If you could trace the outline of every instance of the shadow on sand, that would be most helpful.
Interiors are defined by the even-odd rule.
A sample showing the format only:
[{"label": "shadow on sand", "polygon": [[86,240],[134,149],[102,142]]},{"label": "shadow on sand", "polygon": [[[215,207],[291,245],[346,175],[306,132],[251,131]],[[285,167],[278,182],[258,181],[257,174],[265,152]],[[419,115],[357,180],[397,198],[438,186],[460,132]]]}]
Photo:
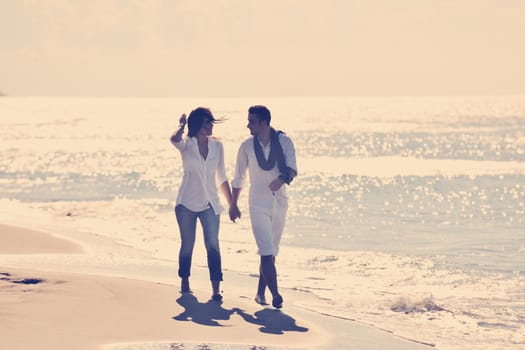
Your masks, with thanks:
[{"label": "shadow on sand", "polygon": [[269,309],[264,309],[256,312],[252,315],[239,308],[226,309],[221,306],[222,302],[213,301],[211,300],[204,303],[198,301],[198,299],[192,294],[184,293],[177,299],[177,303],[183,307],[185,311],[171,318],[178,321],[191,321],[198,324],[209,326],[224,327],[218,320],[229,320],[232,314],[236,313],[247,322],[260,326],[260,332],[280,335],[286,332],[307,332],[308,328],[298,326],[295,319],[279,310]]},{"label": "shadow on sand", "polygon": [[269,309],[265,309],[255,312],[254,315],[249,314],[239,309],[234,310],[247,322],[262,326],[258,329],[264,333],[279,334],[283,334],[286,332],[307,332],[309,328],[298,326],[295,319],[279,310]]},{"label": "shadow on sand", "polygon": [[192,294],[184,293],[177,299],[177,303],[181,305],[185,310],[177,316],[172,317],[172,319],[180,321],[191,321],[201,325],[214,326],[224,326],[217,321],[219,320],[228,320],[235,311],[235,309],[225,309],[221,307],[222,302],[215,301],[211,300],[204,303],[199,302],[197,298]]}]

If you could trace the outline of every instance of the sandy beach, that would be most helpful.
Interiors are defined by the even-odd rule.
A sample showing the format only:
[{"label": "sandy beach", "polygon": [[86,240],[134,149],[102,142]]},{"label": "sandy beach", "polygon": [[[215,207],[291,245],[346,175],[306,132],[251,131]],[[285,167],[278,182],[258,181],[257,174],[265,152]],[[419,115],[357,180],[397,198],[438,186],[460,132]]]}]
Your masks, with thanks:
[{"label": "sandy beach", "polygon": [[[176,285],[99,275],[54,271],[38,266],[30,270],[13,266],[0,266],[0,336],[3,349],[16,349],[175,349],[205,348],[214,349],[328,349],[336,348],[355,349],[422,349],[430,347],[402,339],[377,329],[359,324],[350,320],[336,319],[295,307],[293,291],[287,292],[288,302],[282,310],[261,307],[248,297],[250,282],[239,276],[229,281],[227,298],[221,303],[210,301],[206,281],[195,281],[192,294],[181,294]],[[82,254],[83,247],[53,235],[13,226],[0,225],[1,254]]]}]

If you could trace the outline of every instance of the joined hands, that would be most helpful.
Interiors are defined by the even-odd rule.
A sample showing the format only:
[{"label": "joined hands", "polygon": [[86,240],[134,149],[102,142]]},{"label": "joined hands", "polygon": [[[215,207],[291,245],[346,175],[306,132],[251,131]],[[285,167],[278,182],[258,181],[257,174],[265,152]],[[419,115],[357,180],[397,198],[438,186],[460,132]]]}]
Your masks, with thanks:
[{"label": "joined hands", "polygon": [[235,223],[235,220],[241,218],[241,213],[237,205],[235,204],[229,207],[229,216],[231,221]]}]

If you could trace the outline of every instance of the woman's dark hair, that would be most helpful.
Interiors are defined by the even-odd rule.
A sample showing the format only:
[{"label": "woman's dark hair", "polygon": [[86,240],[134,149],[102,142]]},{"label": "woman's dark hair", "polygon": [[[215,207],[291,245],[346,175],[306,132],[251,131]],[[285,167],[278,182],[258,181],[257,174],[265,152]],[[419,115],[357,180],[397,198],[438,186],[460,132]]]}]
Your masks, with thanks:
[{"label": "woman's dark hair", "polygon": [[223,121],[222,119],[216,119],[208,108],[198,107],[190,112],[188,119],[188,137],[195,137],[205,121],[211,121],[215,124]]},{"label": "woman's dark hair", "polygon": [[268,108],[264,106],[260,105],[256,105],[251,107],[248,109],[249,114],[253,114],[257,116],[257,117],[260,122],[265,121],[266,121],[269,126],[270,124],[271,118],[271,114]]}]

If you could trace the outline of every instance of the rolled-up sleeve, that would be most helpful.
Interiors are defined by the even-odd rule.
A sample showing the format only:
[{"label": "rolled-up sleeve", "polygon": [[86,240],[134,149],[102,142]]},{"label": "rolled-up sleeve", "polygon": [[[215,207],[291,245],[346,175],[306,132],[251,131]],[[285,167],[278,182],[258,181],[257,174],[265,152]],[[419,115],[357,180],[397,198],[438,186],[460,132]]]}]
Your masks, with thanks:
[{"label": "rolled-up sleeve", "polygon": [[183,137],[180,141],[176,142],[173,140],[173,136],[170,140],[173,146],[177,148],[178,150],[182,152],[184,150],[186,142],[186,141]]},{"label": "rolled-up sleeve", "polygon": [[296,158],[295,148],[293,143],[289,137],[284,136],[280,140],[285,158],[287,166],[293,169],[298,173]]},{"label": "rolled-up sleeve", "polygon": [[248,165],[248,156],[246,150],[246,142],[243,142],[240,147],[237,156],[235,169],[233,178],[232,183],[232,187],[237,188],[242,188],[244,184]]},{"label": "rolled-up sleeve", "polygon": [[218,143],[219,147],[218,149],[219,153],[219,157],[217,167],[216,177],[219,183],[219,184],[223,184],[224,182],[228,180],[226,173],[225,167],[224,154],[224,149],[222,143]]}]

